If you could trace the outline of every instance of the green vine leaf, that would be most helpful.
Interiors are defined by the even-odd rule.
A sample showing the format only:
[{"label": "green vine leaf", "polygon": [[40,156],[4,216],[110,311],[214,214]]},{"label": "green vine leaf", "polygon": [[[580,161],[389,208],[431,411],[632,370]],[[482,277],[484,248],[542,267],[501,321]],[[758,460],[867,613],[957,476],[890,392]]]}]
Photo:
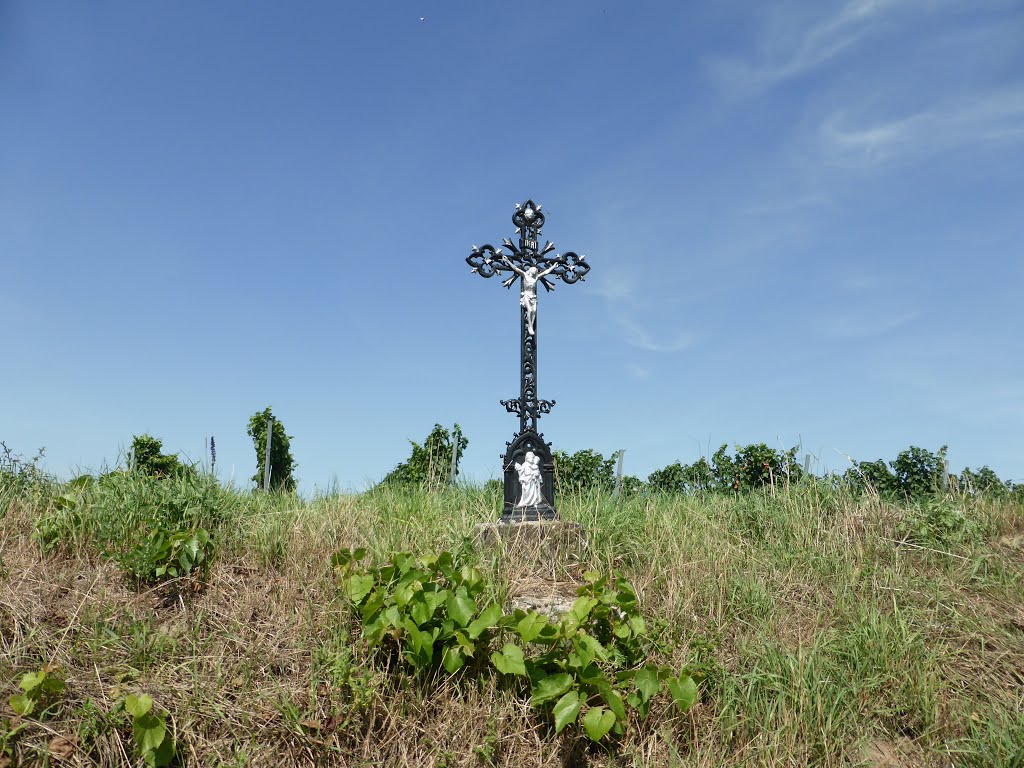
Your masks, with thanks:
[{"label": "green vine leaf", "polygon": [[563,695],[555,705],[553,711],[555,719],[556,733],[560,733],[565,727],[575,721],[580,711],[582,704],[578,690],[572,690]]},{"label": "green vine leaf", "polygon": [[516,631],[525,642],[534,642],[542,633],[550,625],[546,618],[535,611],[530,611],[524,618],[520,620],[516,627]]},{"label": "green vine leaf", "polygon": [[657,669],[649,666],[637,671],[634,680],[635,684],[641,696],[642,701],[646,702],[659,692],[661,686],[658,677]]},{"label": "green vine leaf", "polygon": [[9,697],[9,703],[13,711],[20,716],[25,717],[30,715],[35,705],[35,700],[31,697],[25,694],[21,694]]},{"label": "green vine leaf", "polygon": [[606,709],[602,706],[590,708],[583,719],[583,724],[588,736],[592,741],[597,742],[602,738],[610,731],[616,720],[616,715],[611,711]]},{"label": "green vine leaf", "polygon": [[619,721],[624,722],[627,720],[627,716],[624,703],[620,694],[609,686],[606,689],[601,691],[601,695],[608,707]]},{"label": "green vine leaf", "polygon": [[134,719],[133,728],[135,739],[141,753],[154,752],[162,743],[166,734],[166,726],[162,718],[148,712]]},{"label": "green vine leaf", "polygon": [[147,714],[151,709],[154,702],[150,696],[143,694],[139,696],[130,693],[125,699],[124,705],[125,709],[134,718],[140,718]]},{"label": "green vine leaf", "polygon": [[489,606],[482,611],[478,618],[469,624],[466,634],[470,639],[475,640],[485,631],[493,627],[504,614],[500,606],[492,602]]},{"label": "green vine leaf", "polygon": [[463,667],[466,662],[461,647],[455,646],[446,646],[442,655],[442,665],[449,674],[453,674]]},{"label": "green vine leaf", "polygon": [[586,620],[593,608],[598,604],[598,600],[590,597],[582,596],[575,601],[571,609],[571,613],[576,617],[577,621],[581,623]]},{"label": "green vine leaf", "polygon": [[545,677],[538,681],[533,687],[531,699],[531,705],[536,707],[554,699],[562,695],[571,688],[573,681],[572,676],[566,673],[560,673]]},{"label": "green vine leaf", "polygon": [[150,752],[144,753],[144,758],[147,764],[153,768],[164,768],[170,765],[174,757],[175,750],[174,743],[168,734],[165,737],[157,748]]},{"label": "green vine leaf", "polygon": [[457,622],[460,627],[465,627],[470,624],[473,616],[477,611],[477,606],[473,598],[469,596],[465,587],[460,587],[455,594],[449,594],[447,601],[447,605],[448,615]]},{"label": "green vine leaf", "polygon": [[667,685],[670,693],[676,705],[683,713],[687,712],[696,700],[698,692],[696,684],[689,675],[683,674],[678,679],[672,678],[667,681]]},{"label": "green vine leaf", "polygon": [[46,672],[30,672],[23,675],[20,681],[19,685],[27,694],[32,695],[36,689],[41,687],[46,676]]},{"label": "green vine leaf", "polygon": [[496,652],[491,655],[491,660],[494,665],[501,673],[521,676],[525,677],[527,673],[525,667],[523,650],[519,646],[510,643],[505,645],[500,653]]}]

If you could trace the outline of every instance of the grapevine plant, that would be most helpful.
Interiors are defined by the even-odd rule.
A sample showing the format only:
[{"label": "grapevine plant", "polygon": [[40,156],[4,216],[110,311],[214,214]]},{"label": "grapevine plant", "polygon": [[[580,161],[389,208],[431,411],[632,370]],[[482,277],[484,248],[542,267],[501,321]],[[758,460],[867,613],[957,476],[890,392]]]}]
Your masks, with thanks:
[{"label": "grapevine plant", "polygon": [[478,674],[497,673],[509,686],[529,695],[530,703],[553,721],[556,733],[579,724],[594,743],[623,736],[632,711],[645,718],[655,696],[665,690],[682,713],[687,711],[697,699],[697,686],[689,674],[649,663],[647,627],[639,612],[635,590],[626,580],[588,572],[570,611],[553,620],[533,610],[507,613],[490,596],[494,589],[479,570],[469,565],[459,565],[449,551],[417,558],[409,553],[396,554],[386,566],[364,566],[365,550],[342,550],[331,558],[343,590],[362,625],[362,636],[371,648],[419,673]]}]

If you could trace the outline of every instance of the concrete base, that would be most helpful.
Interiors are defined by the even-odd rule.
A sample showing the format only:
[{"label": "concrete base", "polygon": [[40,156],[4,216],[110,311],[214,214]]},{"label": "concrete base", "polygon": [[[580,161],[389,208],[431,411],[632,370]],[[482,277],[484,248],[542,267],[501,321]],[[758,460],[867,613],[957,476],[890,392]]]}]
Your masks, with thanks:
[{"label": "concrete base", "polygon": [[556,520],[524,521],[484,523],[474,527],[474,541],[477,547],[492,550],[500,560],[502,569],[509,579],[508,610],[521,609],[526,611],[535,610],[554,619],[570,609],[576,597],[582,563],[586,561],[587,540],[582,524]]},{"label": "concrete base", "polygon": [[588,544],[582,525],[558,520],[482,523],[474,528],[474,542],[478,548],[492,550],[501,560],[503,569],[512,580],[520,578],[542,578],[548,581],[573,581],[581,563],[585,561]]},{"label": "concrete base", "polygon": [[525,521],[482,523],[474,527],[474,541],[478,546],[491,547],[500,545],[520,551],[531,551],[568,548],[585,548],[587,544],[582,524],[556,520],[533,520]]}]

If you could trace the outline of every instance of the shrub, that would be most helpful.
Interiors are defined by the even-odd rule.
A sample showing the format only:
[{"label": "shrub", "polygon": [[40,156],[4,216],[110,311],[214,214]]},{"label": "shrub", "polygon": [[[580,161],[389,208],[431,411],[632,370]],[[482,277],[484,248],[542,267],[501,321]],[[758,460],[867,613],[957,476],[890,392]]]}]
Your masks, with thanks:
[{"label": "shrub", "polygon": [[883,498],[911,500],[923,499],[941,489],[947,446],[942,446],[936,455],[914,445],[898,454],[895,460],[887,463],[881,460],[854,462],[854,466],[845,472],[842,479],[854,492],[873,491]]},{"label": "shrub", "polygon": [[606,459],[601,453],[591,449],[584,449],[571,454],[561,451],[553,451],[555,470],[555,493],[588,492],[594,490],[610,491],[614,488],[617,453]]},{"label": "shrub", "polygon": [[449,483],[453,453],[457,450],[456,465],[456,474],[458,460],[468,445],[468,441],[456,423],[452,433],[438,423],[433,428],[422,445],[410,440],[412,453],[409,459],[397,465],[384,479],[380,484],[417,485],[433,489],[444,487]]},{"label": "shrub", "polygon": [[52,508],[36,519],[33,537],[44,552],[78,543],[90,543],[104,555],[116,560],[126,574],[141,581],[153,581],[185,575],[200,579],[205,576],[214,552],[213,541],[227,515],[232,496],[210,476],[198,473],[170,478],[115,472],[98,477],[82,476],[64,485]]},{"label": "shrub", "polygon": [[203,528],[183,529],[156,528],[137,542],[135,546],[116,554],[115,558],[125,574],[140,582],[153,583],[163,580],[189,576],[198,582],[204,582],[214,554],[214,545],[208,532]]},{"label": "shrub", "polygon": [[131,468],[135,472],[154,477],[170,478],[192,476],[196,474],[194,466],[188,465],[181,462],[176,454],[162,454],[162,441],[147,434],[133,437],[131,452]]},{"label": "shrub", "polygon": [[1002,496],[1011,491],[1010,485],[1005,483],[988,466],[984,466],[975,472],[966,467],[957,478],[961,489],[966,492],[978,495]]},{"label": "shrub", "polygon": [[769,448],[764,442],[743,447],[737,446],[734,464],[738,469],[741,486],[747,490],[774,485],[779,485],[798,480],[802,474],[802,470],[794,459],[799,448],[794,447],[786,451]]},{"label": "shrub", "polygon": [[295,491],[296,482],[294,472],[297,466],[290,452],[290,437],[286,434],[284,425],[274,417],[269,406],[262,411],[256,413],[250,418],[247,433],[253,440],[257,458],[257,470],[252,479],[258,489],[263,486],[265,470],[268,424],[273,417],[273,429],[271,441],[270,472],[270,487],[275,490]]},{"label": "shrub", "polygon": [[968,517],[962,509],[950,500],[933,496],[919,500],[914,506],[909,507],[898,531],[907,540],[917,544],[930,545],[946,548],[953,545],[975,540],[982,530],[978,521]]},{"label": "shrub", "polygon": [[883,497],[888,497],[894,494],[896,485],[895,479],[886,463],[880,459],[872,462],[861,461],[856,463],[845,472],[842,478],[844,483],[853,491],[859,494],[867,491],[874,492]]},{"label": "shrub", "polygon": [[713,469],[706,458],[702,457],[691,465],[682,464],[678,461],[652,473],[648,478],[649,485],[655,490],[671,493],[696,493],[710,491],[715,487],[715,477]]},{"label": "shrub", "polygon": [[786,451],[771,448],[762,443],[743,446],[735,446],[735,456],[730,456],[727,452],[727,445],[723,444],[713,455],[711,469],[714,479],[714,489],[721,491],[731,490],[734,492],[747,491],[798,480],[804,474],[795,459],[798,448],[794,447]]},{"label": "shrub", "polygon": [[941,488],[947,446],[943,445],[935,455],[924,449],[913,446],[899,453],[894,461],[890,462],[895,480],[895,491],[908,499],[919,499],[931,494]]},{"label": "shrub", "polygon": [[647,484],[638,477],[630,475],[624,475],[622,478],[621,492],[623,497],[630,498],[644,492],[647,488]]}]

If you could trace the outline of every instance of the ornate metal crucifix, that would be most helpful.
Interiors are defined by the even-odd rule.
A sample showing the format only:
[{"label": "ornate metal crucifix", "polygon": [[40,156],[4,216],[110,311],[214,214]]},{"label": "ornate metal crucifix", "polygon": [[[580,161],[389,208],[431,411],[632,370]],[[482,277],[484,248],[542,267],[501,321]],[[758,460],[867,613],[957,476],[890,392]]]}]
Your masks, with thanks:
[{"label": "ornate metal crucifix", "polygon": [[516,204],[512,220],[520,239],[518,248],[507,237],[497,249],[489,244],[474,246],[466,260],[474,272],[485,278],[499,274],[510,276],[502,283],[507,289],[518,281],[520,285],[521,330],[521,385],[519,398],[500,401],[508,412],[519,414],[519,430],[508,444],[503,460],[504,482],[504,508],[501,520],[505,522],[528,520],[555,519],[556,513],[553,503],[553,481],[554,469],[550,446],[538,431],[538,421],[542,414],[549,414],[556,401],[539,400],[537,396],[537,284],[549,291],[554,289],[553,278],[571,284],[583,279],[590,269],[584,257],[571,252],[549,255],[556,248],[549,240],[542,249],[538,247],[540,233],[545,221],[541,206],[528,199],[523,205]]}]

